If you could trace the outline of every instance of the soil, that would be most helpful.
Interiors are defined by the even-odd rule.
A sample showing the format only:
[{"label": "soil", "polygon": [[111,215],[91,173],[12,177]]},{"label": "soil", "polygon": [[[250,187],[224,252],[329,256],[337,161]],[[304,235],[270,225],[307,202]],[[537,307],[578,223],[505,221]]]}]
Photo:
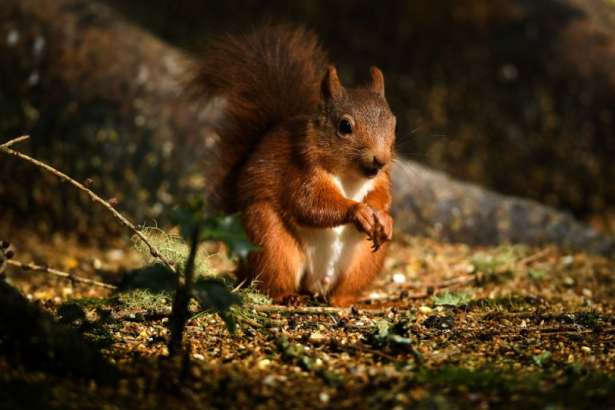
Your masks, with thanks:
[{"label": "soil", "polygon": [[[303,300],[292,306],[265,305],[253,294],[244,294],[244,306],[233,308],[238,328],[231,334],[219,316],[205,312],[188,321],[184,342],[191,352],[183,363],[167,360],[168,312],[172,299],[166,294],[132,289],[115,291],[68,281],[42,273],[8,272],[7,279],[31,301],[75,329],[103,352],[103,356],[120,371],[113,383],[55,372],[0,355],[0,408],[300,408],[445,408],[615,408],[615,261],[582,253],[573,253],[553,247],[533,248],[520,246],[478,247],[443,243],[421,238],[399,237],[393,242],[385,271],[369,298],[351,309],[326,309],[321,301]],[[81,245],[76,239],[57,237],[44,241],[25,236],[12,239],[18,261],[42,263],[86,277],[117,284],[142,264],[140,256],[121,240],[110,249]],[[208,260],[214,270],[228,270],[231,266],[220,252]],[[84,314],[72,315],[71,306]],[[207,247],[215,252],[216,244]]]}]

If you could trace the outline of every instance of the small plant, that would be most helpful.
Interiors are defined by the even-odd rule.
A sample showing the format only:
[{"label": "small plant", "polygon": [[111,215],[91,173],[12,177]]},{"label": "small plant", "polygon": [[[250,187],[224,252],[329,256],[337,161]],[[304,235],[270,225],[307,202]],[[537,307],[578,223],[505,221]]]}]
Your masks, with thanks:
[{"label": "small plant", "polygon": [[489,281],[500,281],[512,275],[512,271],[515,263],[523,253],[522,248],[511,246],[502,246],[490,252],[478,252],[473,255],[470,261],[474,269],[474,272],[482,274],[484,280]]},{"label": "small plant", "polygon": [[192,293],[194,297],[199,303],[201,307],[206,310],[216,312],[222,318],[230,332],[234,332],[236,328],[236,324],[234,315],[231,309],[232,305],[240,305],[242,301],[241,297],[236,293],[230,292],[228,286],[221,280],[217,278],[199,278],[194,284]]},{"label": "small plant", "polygon": [[547,275],[545,271],[543,270],[534,269],[528,271],[528,275],[531,279],[535,281],[539,281],[543,280],[546,276]]},{"label": "small plant", "polygon": [[404,351],[409,352],[414,358],[416,365],[422,364],[422,356],[415,348],[411,336],[410,325],[415,319],[409,318],[400,321],[396,323],[392,323],[386,320],[379,320],[375,321],[373,330],[366,336],[366,342],[373,347],[381,349],[388,349],[392,351]]},{"label": "small plant", "polygon": [[[217,218],[207,218],[205,210],[205,206],[202,200],[198,199],[189,202],[186,207],[177,209],[175,216],[183,239],[190,243],[188,255],[183,265],[183,269],[179,269],[176,277],[176,289],[169,324],[171,336],[169,343],[169,352],[171,356],[176,355],[181,350],[184,328],[190,317],[188,306],[191,299],[196,299],[202,308],[219,314],[231,332],[235,330],[235,321],[230,309],[233,305],[241,304],[241,298],[236,294],[232,293],[228,286],[219,278],[211,277],[202,277],[194,281],[199,244],[204,240],[211,239],[217,239],[225,241],[232,250],[239,249],[244,252],[248,247],[243,242],[249,242],[243,230],[232,224],[225,218],[227,225],[217,222]],[[224,226],[232,230],[231,234],[225,234]],[[243,243],[239,248],[236,243]],[[211,226],[218,227],[215,231]]]},{"label": "small plant", "polygon": [[542,368],[550,361],[552,356],[551,352],[547,351],[545,351],[537,355],[533,355],[532,358],[533,363],[537,366],[541,368]]},{"label": "small plant", "polygon": [[410,346],[412,342],[408,334],[408,329],[401,322],[397,324],[393,324],[386,320],[377,320],[373,330],[369,335],[368,339],[373,346],[381,347],[388,346]]},{"label": "small plant", "polygon": [[280,337],[277,341],[278,349],[280,350],[282,359],[287,362],[295,364],[307,371],[311,371],[318,367],[320,362],[317,358],[313,357],[309,353],[305,346],[299,343],[290,342],[286,337]]},{"label": "small plant", "polygon": [[221,241],[226,245],[228,254],[232,258],[245,258],[250,251],[257,249],[255,245],[250,242],[244,230],[238,215],[216,215],[212,216],[208,215],[205,205],[202,200],[198,199],[193,201],[186,207],[178,208],[174,214],[174,220],[179,225],[182,237],[185,238],[189,237],[192,227],[198,225],[200,229],[198,241],[209,241],[207,240]]},{"label": "small plant", "polygon": [[460,292],[444,292],[444,293],[437,295],[432,296],[432,300],[435,306],[450,306],[457,307],[462,306],[468,304],[472,300],[472,296],[468,293]]}]

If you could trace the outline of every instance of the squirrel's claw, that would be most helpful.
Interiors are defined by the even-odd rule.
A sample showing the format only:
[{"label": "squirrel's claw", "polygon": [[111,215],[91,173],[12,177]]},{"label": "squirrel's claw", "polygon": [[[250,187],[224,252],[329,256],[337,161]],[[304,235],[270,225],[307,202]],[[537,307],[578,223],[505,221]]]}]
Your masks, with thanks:
[{"label": "squirrel's claw", "polygon": [[384,211],[375,209],[364,203],[359,203],[354,207],[352,220],[359,231],[364,233],[367,235],[367,239],[372,242],[371,248],[372,252],[378,251],[383,244],[392,239],[392,219],[389,214]]},{"label": "squirrel's claw", "polygon": [[389,214],[381,210],[374,211],[374,227],[373,232],[371,236],[373,241],[372,251],[375,252],[380,248],[383,243],[388,241],[392,239],[392,229],[393,221]]}]

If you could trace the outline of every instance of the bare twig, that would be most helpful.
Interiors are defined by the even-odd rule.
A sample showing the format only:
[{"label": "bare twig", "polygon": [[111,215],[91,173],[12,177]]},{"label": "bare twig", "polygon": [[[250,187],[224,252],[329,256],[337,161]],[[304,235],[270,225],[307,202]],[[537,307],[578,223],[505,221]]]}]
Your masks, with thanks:
[{"label": "bare twig", "polygon": [[29,139],[30,137],[27,135],[25,135],[11,140],[1,145],[0,146],[0,147],[5,148],[7,148],[17,143],[25,141]]},{"label": "bare twig", "polygon": [[429,291],[430,289],[435,290],[442,289],[458,285],[464,285],[469,284],[477,280],[477,276],[473,274],[468,275],[464,275],[450,279],[435,283],[419,286],[410,284],[403,287],[406,289],[421,290]]},{"label": "bare twig", "polygon": [[548,248],[546,248],[525,258],[520,260],[517,264],[524,265],[528,265],[536,261],[541,259],[546,256],[552,253],[552,249]]},{"label": "bare twig", "polygon": [[38,265],[31,263],[25,263],[13,260],[6,260],[6,264],[24,270],[47,273],[55,276],[86,284],[92,285],[109,289],[116,289],[117,287],[113,285],[106,283],[78,276],[65,272],[59,270]]},{"label": "bare twig", "polygon": [[372,356],[377,356],[386,360],[390,362],[395,362],[399,360],[397,358],[383,352],[373,349],[367,347],[361,343],[362,344],[356,345],[348,345],[350,344],[342,345],[336,345],[340,348],[346,350],[350,350],[360,353],[358,354],[363,354],[368,353],[374,355]]},{"label": "bare twig", "polygon": [[[251,305],[245,306],[248,310],[252,310],[261,313],[299,314],[310,315],[321,315],[334,314],[345,315],[353,313],[353,308],[327,307],[299,307],[279,305]],[[387,313],[387,309],[362,309],[358,312],[368,315],[383,315]]]},{"label": "bare twig", "polygon": [[[379,357],[391,362],[396,362],[402,360],[393,356],[378,350],[370,348],[366,346],[361,342],[356,345],[351,345],[347,344],[343,345],[339,344],[335,345],[339,348],[344,349],[348,349],[352,350],[361,354],[368,353]],[[410,344],[408,351],[413,357],[415,361],[416,365],[420,365],[424,362],[421,355],[414,347]]]},{"label": "bare twig", "polygon": [[242,289],[245,284],[246,283],[248,279],[243,279],[240,283],[233,288],[231,292],[234,293],[235,293]]},{"label": "bare twig", "polygon": [[429,287],[435,289],[442,289],[454,286],[461,285],[466,285],[475,282],[478,276],[471,274],[473,275],[466,275],[454,278],[437,283]]},{"label": "bare twig", "polygon": [[79,182],[67,175],[45,163],[35,159],[27,155],[9,148],[12,144],[27,140],[30,136],[21,136],[0,145],[0,151],[31,163],[69,183],[81,191],[86,193],[92,201],[102,206],[110,212],[114,218],[136,235],[146,246],[153,257],[158,259],[171,271],[176,272],[174,267],[160,252],[143,234],[136,226],[120,213],[114,209],[112,205]]},{"label": "bare twig", "polygon": [[575,336],[585,334],[592,334],[598,337],[606,336],[615,333],[615,327],[604,328],[599,331],[592,329],[582,329],[562,327],[563,328],[546,328],[534,327],[532,328],[523,328],[516,332],[508,332],[504,333],[492,332],[488,332],[480,334],[479,337],[503,337],[517,339],[526,339],[530,333],[534,336],[538,335],[542,337],[563,336]]},{"label": "bare twig", "polygon": [[254,328],[261,328],[264,326],[262,325],[256,321],[241,315],[236,315],[235,318],[238,322],[244,323]]}]

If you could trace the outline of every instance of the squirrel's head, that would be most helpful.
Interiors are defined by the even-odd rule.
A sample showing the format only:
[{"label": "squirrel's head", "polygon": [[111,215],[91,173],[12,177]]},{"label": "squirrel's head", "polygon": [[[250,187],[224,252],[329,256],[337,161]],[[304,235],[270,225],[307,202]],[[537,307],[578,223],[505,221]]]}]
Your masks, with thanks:
[{"label": "squirrel's head", "polygon": [[389,167],[392,161],[395,142],[396,120],[385,98],[384,79],[382,72],[376,67],[371,67],[371,81],[364,87],[346,88],[341,84],[335,67],[329,66],[321,84],[321,101],[318,125],[318,142],[325,160],[333,172],[352,172],[366,178],[372,178]]}]

